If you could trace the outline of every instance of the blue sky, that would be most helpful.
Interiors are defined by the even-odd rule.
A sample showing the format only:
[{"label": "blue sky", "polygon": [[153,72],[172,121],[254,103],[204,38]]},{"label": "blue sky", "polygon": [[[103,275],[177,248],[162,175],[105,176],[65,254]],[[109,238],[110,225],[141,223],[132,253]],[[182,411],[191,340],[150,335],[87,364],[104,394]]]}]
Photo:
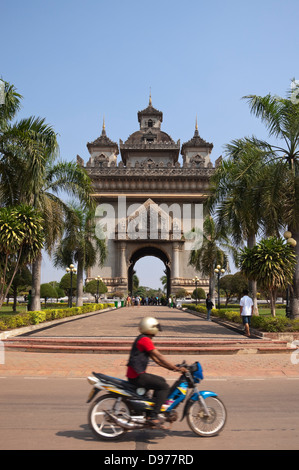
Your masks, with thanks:
[{"label": "blue sky", "polygon": [[[78,153],[86,162],[88,157],[86,143],[99,136],[104,115],[108,137],[115,141],[124,140],[138,128],[137,111],[147,107],[150,87],[154,106],[163,112],[163,130],[182,143],[193,137],[196,115],[200,136],[214,144],[212,162],[223,153],[223,146],[233,139],[254,134],[260,137],[267,137],[265,129],[249,112],[247,104],[241,97],[248,94],[264,95],[270,93],[285,96],[292,78],[299,79],[299,32],[298,28],[299,4],[298,0],[252,0],[248,2],[232,0],[201,1],[153,0],[149,2],[130,0],[87,0],[83,1],[73,0],[2,0],[0,9],[1,31],[0,77],[14,84],[24,97],[22,109],[17,119],[31,115],[45,117],[59,135],[60,153],[63,160],[74,160]],[[161,261],[144,258],[136,267],[142,285],[158,286],[163,269]],[[43,261],[43,282],[61,278],[61,271],[53,270],[49,261]]]}]

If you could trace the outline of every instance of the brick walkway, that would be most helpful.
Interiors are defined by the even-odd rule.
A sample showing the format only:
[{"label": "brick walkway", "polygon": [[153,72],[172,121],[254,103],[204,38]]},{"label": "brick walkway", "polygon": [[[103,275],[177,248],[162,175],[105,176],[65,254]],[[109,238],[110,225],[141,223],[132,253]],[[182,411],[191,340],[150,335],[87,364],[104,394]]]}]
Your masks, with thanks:
[{"label": "brick walkway", "polygon": [[[113,336],[134,338],[138,333],[137,327],[141,318],[147,315],[156,316],[161,322],[163,331],[159,334],[159,338],[190,338],[231,339],[240,335],[213,322],[209,322],[179,310],[162,307],[142,307],[124,308],[61,323],[46,329],[35,330],[31,336],[36,337],[109,337]],[[0,364],[0,377],[13,376],[69,377],[78,378],[89,376],[92,371],[96,371],[119,377],[125,378],[127,355],[115,354],[78,354],[18,352],[12,351],[5,351],[5,359],[4,364]],[[199,360],[203,366],[205,378],[229,378],[236,377],[249,378],[278,377],[299,378],[299,366],[291,363],[291,354],[273,354],[215,355],[189,355],[184,358],[184,352],[180,355],[167,356],[173,363],[177,363],[184,359],[189,363]],[[178,375],[152,364],[148,370],[171,379],[175,379]]]},{"label": "brick walkway", "polygon": [[137,306],[135,307],[126,307],[89,316],[85,318],[81,317],[43,330],[36,331],[30,335],[36,337],[135,337],[139,334],[138,329],[138,325],[141,319],[146,316],[153,316],[160,320],[162,327],[162,331],[159,335],[159,338],[169,337],[170,338],[211,338],[232,339],[240,335],[217,324],[210,322],[187,313],[182,310],[159,306]]}]

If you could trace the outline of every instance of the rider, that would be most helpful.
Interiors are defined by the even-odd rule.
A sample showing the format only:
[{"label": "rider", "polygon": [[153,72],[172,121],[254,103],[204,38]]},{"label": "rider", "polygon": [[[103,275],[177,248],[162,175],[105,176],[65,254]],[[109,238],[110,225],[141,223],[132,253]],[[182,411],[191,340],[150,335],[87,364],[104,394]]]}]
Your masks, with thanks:
[{"label": "rider", "polygon": [[128,381],[138,387],[154,390],[155,405],[151,415],[148,419],[149,423],[154,426],[159,426],[160,422],[158,414],[168,395],[169,387],[165,379],[159,376],[147,373],[146,369],[150,358],[159,365],[169,370],[183,373],[188,371],[183,367],[178,367],[167,361],[165,357],[155,348],[152,339],[159,331],[162,331],[158,319],[151,317],[144,317],[139,324],[139,330],[141,334],[135,339],[131,351],[128,363],[127,375]]}]

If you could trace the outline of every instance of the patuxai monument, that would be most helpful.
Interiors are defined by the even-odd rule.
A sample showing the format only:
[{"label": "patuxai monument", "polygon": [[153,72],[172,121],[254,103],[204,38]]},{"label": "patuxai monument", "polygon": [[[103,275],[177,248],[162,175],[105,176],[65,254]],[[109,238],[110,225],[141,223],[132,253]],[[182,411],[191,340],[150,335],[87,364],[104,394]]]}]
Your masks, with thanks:
[{"label": "patuxai monument", "polygon": [[[95,141],[86,144],[90,155],[86,164],[81,157],[77,156],[78,163],[85,167],[93,183],[94,197],[97,203],[96,218],[98,234],[106,238],[108,254],[104,265],[91,268],[87,274],[88,281],[100,275],[110,292],[116,291],[131,292],[135,263],[141,258],[147,256],[157,256],[164,263],[167,276],[167,295],[175,294],[181,287],[191,293],[195,287],[195,275],[199,278],[197,285],[208,291],[209,282],[189,265],[190,250],[200,243],[199,236],[189,233],[195,228],[202,229],[203,219],[203,203],[209,192],[209,180],[214,171],[210,156],[214,146],[200,137],[196,123],[193,137],[181,145],[180,140],[175,142],[170,135],[162,130],[163,113],[153,107],[150,96],[148,107],[137,113],[139,129],[131,134],[125,141],[113,142],[107,135],[104,122],[101,134]],[[182,164],[178,161],[181,153]]]}]

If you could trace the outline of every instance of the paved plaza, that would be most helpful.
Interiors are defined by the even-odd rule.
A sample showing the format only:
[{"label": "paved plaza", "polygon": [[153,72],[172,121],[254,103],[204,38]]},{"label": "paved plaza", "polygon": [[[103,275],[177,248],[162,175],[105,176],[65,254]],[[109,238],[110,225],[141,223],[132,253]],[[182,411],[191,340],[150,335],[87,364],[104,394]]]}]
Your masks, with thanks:
[{"label": "paved plaza", "polygon": [[[157,338],[176,339],[182,338],[216,340],[231,340],[237,337],[243,339],[242,335],[212,321],[211,322],[181,310],[158,306],[142,306],[138,307],[125,307],[75,319],[57,324],[47,328],[41,325],[40,329],[35,330],[29,335],[35,338],[57,337],[81,337],[92,338],[96,337],[107,338],[114,337],[128,339],[138,335],[138,324],[141,318],[148,315],[157,317],[162,325],[162,331]],[[7,349],[5,353],[5,359],[4,364],[0,364],[0,377],[21,375],[28,376],[71,377],[75,378],[86,377],[93,371],[100,372],[120,377],[125,377],[128,354],[115,354],[47,353],[11,351]],[[291,360],[291,353],[275,354],[210,355],[210,354],[184,355],[184,350],[179,353],[167,357],[175,363],[179,363],[184,359],[189,363],[199,360],[203,366],[205,378],[219,379],[229,377],[257,378],[270,377],[287,377],[292,378],[299,377],[299,365],[293,364]],[[173,380],[177,375],[173,372],[163,369],[155,364],[151,364],[148,370]]]},{"label": "paved plaza", "polygon": [[158,334],[157,338],[212,338],[233,339],[241,335],[213,322],[208,322],[203,319],[182,310],[161,306],[135,306],[133,307],[125,307],[86,317],[80,317],[72,322],[72,320],[46,329],[35,332],[30,336],[41,337],[130,337],[134,338],[139,334],[138,325],[141,319],[146,316],[155,316],[160,322],[163,330]]}]

